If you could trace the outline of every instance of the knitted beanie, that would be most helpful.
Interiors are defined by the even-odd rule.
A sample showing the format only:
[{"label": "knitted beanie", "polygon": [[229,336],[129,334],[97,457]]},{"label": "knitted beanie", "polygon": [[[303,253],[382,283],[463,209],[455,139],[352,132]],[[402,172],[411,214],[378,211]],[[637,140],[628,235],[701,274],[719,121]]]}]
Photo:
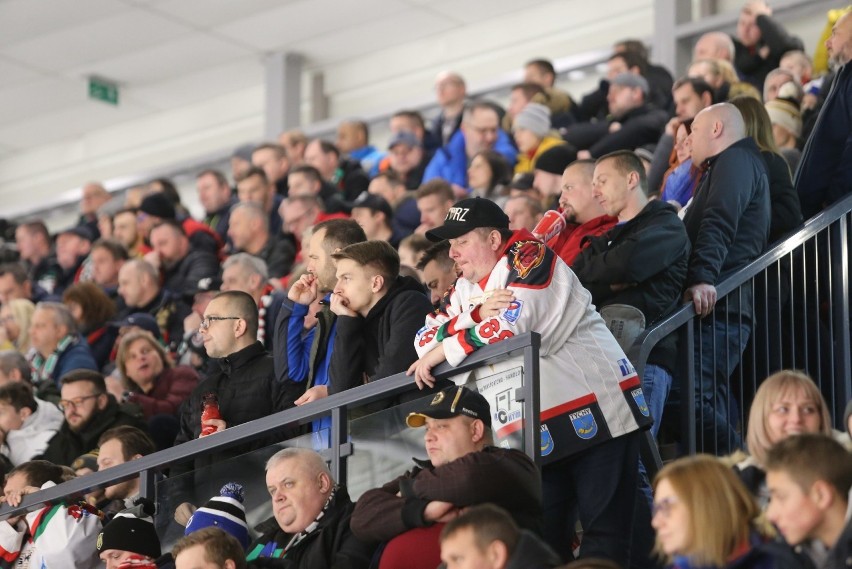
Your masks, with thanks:
[{"label": "knitted beanie", "polygon": [[176,214],[174,206],[165,194],[161,192],[156,192],[146,196],[142,201],[138,209],[146,214],[163,219],[176,219]]},{"label": "knitted beanie", "polygon": [[801,137],[802,127],[802,123],[801,112],[794,102],[783,98],[778,98],[766,103],[765,107],[773,125],[777,124],[785,128],[797,138]]},{"label": "knitted beanie", "polygon": [[528,103],[515,117],[513,121],[513,130],[524,129],[528,130],[540,138],[543,138],[549,132],[551,125],[550,109],[546,106],[538,103]]},{"label": "knitted beanie", "polygon": [[145,498],[139,498],[134,502],[134,506],[118,513],[104,528],[98,537],[96,547],[98,552],[109,550],[127,551],[155,559],[161,555],[161,544],[155,529],[152,517],[155,511],[155,506],[153,502]]},{"label": "knitted beanie", "polygon": [[207,527],[218,527],[234,537],[247,549],[249,542],[249,536],[244,504],[243,487],[239,484],[230,481],[220,490],[220,495],[212,498],[203,506],[196,511],[189,520],[185,529],[185,535]]},{"label": "knitted beanie", "polygon": [[577,158],[577,153],[573,146],[566,144],[560,144],[549,149],[541,154],[535,161],[535,169],[561,176],[569,164],[573,163]]}]

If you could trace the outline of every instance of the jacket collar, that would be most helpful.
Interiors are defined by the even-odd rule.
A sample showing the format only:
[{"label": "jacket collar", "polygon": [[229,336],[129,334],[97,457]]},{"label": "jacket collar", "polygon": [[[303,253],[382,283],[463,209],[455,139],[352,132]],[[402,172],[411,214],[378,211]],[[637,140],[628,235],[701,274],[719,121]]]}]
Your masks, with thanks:
[{"label": "jacket collar", "polygon": [[219,363],[223,372],[228,375],[231,375],[233,371],[237,370],[245,366],[253,360],[266,354],[266,351],[262,343],[256,342],[241,350],[219,359]]}]

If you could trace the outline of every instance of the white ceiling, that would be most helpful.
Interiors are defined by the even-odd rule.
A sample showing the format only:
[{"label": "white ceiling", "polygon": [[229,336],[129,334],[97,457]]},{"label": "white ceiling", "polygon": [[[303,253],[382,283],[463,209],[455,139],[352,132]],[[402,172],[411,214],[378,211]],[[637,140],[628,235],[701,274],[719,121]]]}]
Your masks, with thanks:
[{"label": "white ceiling", "polygon": [[[5,158],[14,153],[73,138],[98,129],[204,101],[216,96],[263,85],[263,54],[283,49],[304,54],[308,69],[339,63],[489,18],[526,10],[543,0],[299,0],[0,0],[0,156]],[[108,78],[120,84],[120,104],[116,107],[88,98],[88,78],[91,74]]]}]

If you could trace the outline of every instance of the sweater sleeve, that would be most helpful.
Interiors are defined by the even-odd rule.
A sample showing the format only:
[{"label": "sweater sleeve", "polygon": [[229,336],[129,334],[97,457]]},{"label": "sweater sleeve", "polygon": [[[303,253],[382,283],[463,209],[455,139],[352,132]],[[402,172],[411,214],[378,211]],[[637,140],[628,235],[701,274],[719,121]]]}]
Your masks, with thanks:
[{"label": "sweater sleeve", "polygon": [[354,317],[348,316],[337,316],[335,345],[330,354],[328,390],[330,394],[335,394],[357,386],[361,383],[365,368],[364,360],[365,350],[365,341],[364,318],[359,315]]},{"label": "sweater sleeve", "polygon": [[386,541],[414,527],[423,527],[427,525],[423,518],[423,512],[429,500],[412,497],[405,498],[399,495],[402,481],[411,482],[412,474],[405,474],[379,488],[373,489],[366,492],[358,499],[350,522],[353,533],[360,539],[370,541]]},{"label": "sweater sleeve", "polygon": [[[423,322],[425,317],[430,311],[432,306],[428,298],[422,293],[412,291],[402,294],[396,299],[388,316],[391,324],[390,333],[370,380],[385,378],[407,370],[410,365],[418,359],[418,355],[412,340],[416,335]],[[337,327],[340,333],[340,320]]]},{"label": "sweater sleeve", "polygon": [[287,339],[286,343],[289,380],[296,382],[303,382],[308,377],[309,371],[310,348],[316,328],[303,335],[305,318],[310,306],[297,303],[293,303],[293,308],[287,326]]}]

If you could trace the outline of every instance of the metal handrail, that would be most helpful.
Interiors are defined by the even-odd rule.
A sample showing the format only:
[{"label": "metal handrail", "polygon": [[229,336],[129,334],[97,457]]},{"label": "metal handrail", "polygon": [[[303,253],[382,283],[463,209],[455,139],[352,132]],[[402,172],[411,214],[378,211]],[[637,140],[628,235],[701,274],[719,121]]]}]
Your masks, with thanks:
[{"label": "metal handrail", "polygon": [[[738,270],[716,286],[717,302],[813,237],[840,219],[852,210],[852,193],[807,221],[802,228],[775,245],[749,264]],[[645,330],[637,339],[629,350],[627,355],[640,375],[650,353],[659,341],[697,316],[692,303],[688,302],[654,325]]]},{"label": "metal handrail", "polygon": [[[192,441],[98,472],[83,476],[26,496],[16,508],[3,504],[0,508],[0,518],[35,510],[40,504],[57,502],[69,496],[77,496],[140,476],[143,496],[152,488],[153,474],[175,464],[190,460],[196,457],[257,439],[288,426],[305,424],[323,416],[332,415],[332,472],[338,480],[342,471],[334,467],[342,456],[349,453],[351,446],[344,436],[335,441],[346,429],[345,410],[413,391],[416,387],[411,376],[400,373],[319,400],[229,428],[219,433]],[[536,332],[528,332],[482,348],[469,356],[459,366],[453,367],[445,362],[433,370],[433,374],[438,380],[470,371],[510,357],[523,356],[525,377],[522,389],[525,427],[524,438],[525,450],[538,463],[539,439],[538,357],[541,337]]]}]

